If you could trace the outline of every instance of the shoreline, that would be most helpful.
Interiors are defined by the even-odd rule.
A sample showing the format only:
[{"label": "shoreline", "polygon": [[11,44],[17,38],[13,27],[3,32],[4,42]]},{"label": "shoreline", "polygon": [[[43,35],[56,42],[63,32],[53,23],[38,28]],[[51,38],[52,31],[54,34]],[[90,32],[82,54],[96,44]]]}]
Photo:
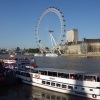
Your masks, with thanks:
[{"label": "shoreline", "polygon": [[90,54],[92,55],[88,54],[61,54],[61,56],[65,56],[72,57],[84,57],[89,58],[100,57],[100,55],[96,55]]}]

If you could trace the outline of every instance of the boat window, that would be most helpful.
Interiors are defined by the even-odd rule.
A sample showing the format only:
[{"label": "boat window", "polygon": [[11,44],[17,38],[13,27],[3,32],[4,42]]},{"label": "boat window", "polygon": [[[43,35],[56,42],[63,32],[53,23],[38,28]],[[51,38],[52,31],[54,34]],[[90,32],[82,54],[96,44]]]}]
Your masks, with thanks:
[{"label": "boat window", "polygon": [[41,73],[41,75],[47,75],[47,71],[40,71]]},{"label": "boat window", "polygon": [[52,76],[57,77],[57,72],[52,72]]},{"label": "boat window", "polygon": [[47,71],[41,71],[42,70],[38,71],[42,74],[40,75],[47,75]]},{"label": "boat window", "polygon": [[69,74],[64,73],[63,75],[65,75],[62,77],[67,78],[69,79]]},{"label": "boat window", "polygon": [[66,88],[67,87],[66,84],[62,84],[62,88]]},{"label": "boat window", "polygon": [[24,76],[24,72],[22,72],[22,76]]},{"label": "boat window", "polygon": [[26,73],[26,77],[30,77],[30,74]]},{"label": "boat window", "polygon": [[22,75],[22,72],[19,72],[19,75]]},{"label": "boat window", "polygon": [[55,86],[55,82],[54,84],[52,81],[51,86]]},{"label": "boat window", "polygon": [[56,84],[57,87],[61,87],[61,84],[59,83]]},{"label": "boat window", "polygon": [[22,76],[24,76],[24,72],[22,72]]},{"label": "boat window", "polygon": [[52,76],[53,74],[53,72],[48,71],[48,76]]},{"label": "boat window", "polygon": [[4,74],[2,73],[0,73],[0,77],[4,76]]},{"label": "boat window", "polygon": [[63,97],[62,96],[62,100],[67,100],[67,98]]},{"label": "boat window", "polygon": [[45,82],[46,81],[42,80],[42,84],[45,84]]},{"label": "boat window", "polygon": [[72,90],[73,88],[73,86],[67,86],[69,87],[67,88]]},{"label": "boat window", "polygon": [[38,73],[38,70],[32,70],[33,73]]},{"label": "boat window", "polygon": [[54,99],[57,97],[55,95],[51,95],[51,99],[55,100]]},{"label": "boat window", "polygon": [[75,75],[74,74],[70,74],[70,79],[75,79]]},{"label": "boat window", "polygon": [[100,77],[97,77],[97,82],[100,82]]},{"label": "boat window", "polygon": [[23,73],[23,76],[26,76],[26,73]]},{"label": "boat window", "polygon": [[45,94],[43,92],[42,97],[45,97]]},{"label": "boat window", "polygon": [[47,82],[47,85],[50,85],[50,82]]},{"label": "boat window", "polygon": [[93,89],[90,89],[90,91],[93,91]]},{"label": "boat window", "polygon": [[50,99],[50,95],[46,95],[46,98],[49,99]]},{"label": "boat window", "polygon": [[64,73],[58,73],[58,77],[64,78],[62,77],[64,77]]},{"label": "boat window", "polygon": [[74,76],[75,80],[79,80],[82,81],[83,79],[83,75],[77,75],[75,74]]},{"label": "boat window", "polygon": [[82,90],[85,90],[83,87]]},{"label": "boat window", "polygon": [[77,87],[74,87],[74,89],[77,89]]},{"label": "boat window", "polygon": [[20,72],[16,71],[16,75],[17,74]]},{"label": "boat window", "polygon": [[61,100],[60,96],[57,96],[57,100]]},{"label": "boat window", "polygon": [[94,76],[84,76],[84,80],[87,81],[96,81],[96,77]]},{"label": "boat window", "polygon": [[30,74],[28,74],[28,77],[30,77]]},{"label": "boat window", "polygon": [[20,71],[18,71],[19,76],[20,75]]}]

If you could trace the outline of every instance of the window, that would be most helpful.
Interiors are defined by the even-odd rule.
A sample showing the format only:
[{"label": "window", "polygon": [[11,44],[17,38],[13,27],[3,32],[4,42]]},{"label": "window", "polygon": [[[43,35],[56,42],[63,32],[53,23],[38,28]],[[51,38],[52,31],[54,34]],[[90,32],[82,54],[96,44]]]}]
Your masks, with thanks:
[{"label": "window", "polygon": [[55,100],[54,99],[57,97],[55,95],[51,95],[51,99]]},{"label": "window", "polygon": [[100,82],[100,77],[97,77],[97,82]]},{"label": "window", "polygon": [[30,74],[26,73],[27,75],[25,76],[30,77]]},{"label": "window", "polygon": [[43,75],[47,75],[47,71],[43,71],[42,73]]},{"label": "window", "polygon": [[83,76],[81,75],[74,75],[75,79],[75,80],[79,80],[82,81],[83,80]]},{"label": "window", "polygon": [[67,86],[69,87],[67,88],[72,90],[73,88],[73,86]]},{"label": "window", "polygon": [[90,89],[90,91],[93,91],[93,89]]},{"label": "window", "polygon": [[49,99],[50,99],[50,95],[46,95],[46,98]]},{"label": "window", "polygon": [[20,72],[16,71],[16,75],[17,74]]},{"label": "window", "polygon": [[47,85],[50,85],[50,82],[47,82]]},{"label": "window", "polygon": [[75,79],[75,75],[74,74],[70,74],[70,79]]},{"label": "window", "polygon": [[27,76],[27,74],[25,73],[23,73],[23,76]]},{"label": "window", "polygon": [[43,71],[39,70],[39,71],[41,74],[42,75],[47,75],[47,71]]},{"label": "window", "polygon": [[42,80],[42,84],[45,84],[45,82],[46,81]]},{"label": "window", "polygon": [[69,74],[65,74],[65,72],[63,77],[65,78],[69,78]]},{"label": "window", "polygon": [[51,86],[55,86],[55,83],[51,83]]},{"label": "window", "polygon": [[58,77],[62,77],[63,78],[64,77],[64,73],[58,73]]},{"label": "window", "polygon": [[42,97],[45,97],[45,94],[43,92]]},{"label": "window", "polygon": [[82,90],[85,90],[83,87]]},{"label": "window", "polygon": [[52,76],[52,72],[48,72],[48,76]]},{"label": "window", "polygon": [[95,82],[96,81],[96,77],[94,76],[84,76],[84,80],[87,81],[94,81]]},{"label": "window", "polygon": [[32,70],[33,73],[38,73],[38,70]]},{"label": "window", "polygon": [[60,100],[61,99],[60,96],[57,96],[57,100]]},{"label": "window", "polygon": [[67,98],[62,98],[62,100],[67,100]]},{"label": "window", "polygon": [[57,87],[61,87],[61,84],[59,83],[56,84]]},{"label": "window", "polygon": [[66,88],[66,85],[64,84],[63,83],[62,88]]},{"label": "window", "polygon": [[57,77],[57,72],[53,72],[52,75],[52,76]]},{"label": "window", "polygon": [[74,89],[77,89],[77,87],[74,87]]}]

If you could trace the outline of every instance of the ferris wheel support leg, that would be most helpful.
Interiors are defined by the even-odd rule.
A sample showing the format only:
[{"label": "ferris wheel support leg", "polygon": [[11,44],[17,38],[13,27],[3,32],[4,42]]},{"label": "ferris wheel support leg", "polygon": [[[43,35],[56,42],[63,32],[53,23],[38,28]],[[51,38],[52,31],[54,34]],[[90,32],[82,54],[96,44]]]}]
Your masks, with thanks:
[{"label": "ferris wheel support leg", "polygon": [[51,41],[53,47],[54,47],[52,37],[51,33],[50,35]]},{"label": "ferris wheel support leg", "polygon": [[54,42],[55,46],[58,44],[56,43],[54,38],[52,34],[52,38]]}]

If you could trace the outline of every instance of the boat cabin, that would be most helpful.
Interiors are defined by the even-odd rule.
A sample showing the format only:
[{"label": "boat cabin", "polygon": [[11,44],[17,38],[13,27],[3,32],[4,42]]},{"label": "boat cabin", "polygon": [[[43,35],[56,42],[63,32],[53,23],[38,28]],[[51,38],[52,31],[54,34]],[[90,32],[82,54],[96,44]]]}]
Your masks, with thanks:
[{"label": "boat cabin", "polygon": [[50,68],[34,68],[36,69],[32,69],[31,72],[43,75],[55,77],[58,77],[70,79],[82,81],[91,81],[100,82],[100,74],[91,73],[87,72],[80,71],[68,70],[60,69],[56,69],[52,68],[54,69]]}]

